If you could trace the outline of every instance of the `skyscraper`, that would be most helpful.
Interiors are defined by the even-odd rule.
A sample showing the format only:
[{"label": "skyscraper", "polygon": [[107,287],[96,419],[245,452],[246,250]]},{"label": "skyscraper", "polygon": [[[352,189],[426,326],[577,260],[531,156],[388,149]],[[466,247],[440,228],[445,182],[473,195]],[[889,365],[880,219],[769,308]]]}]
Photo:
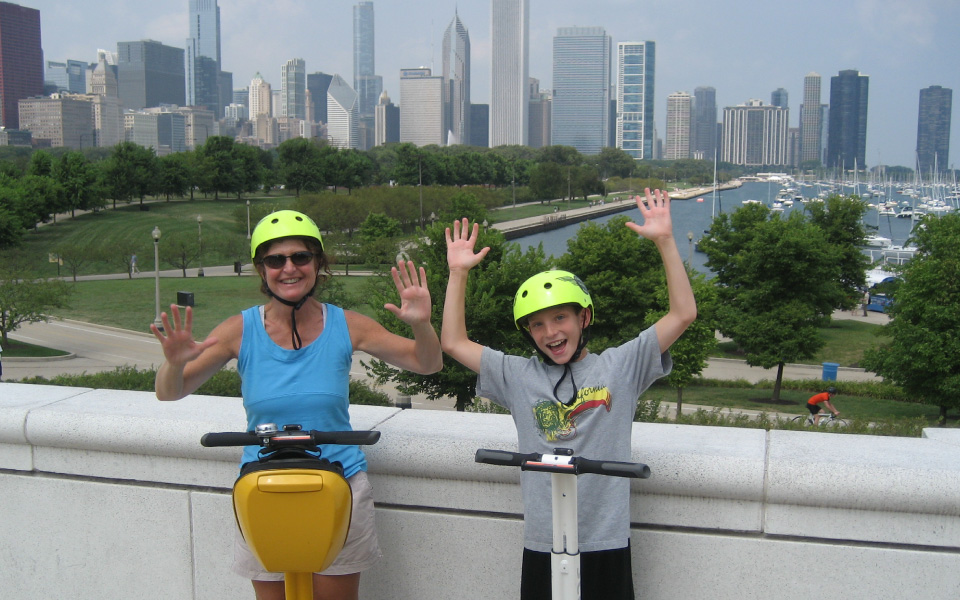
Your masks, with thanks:
[{"label": "skyscraper", "polygon": [[185,43],[184,66],[186,103],[191,106],[202,106],[212,111],[219,117],[222,113],[220,90],[221,45],[220,40],[220,11],[216,0],[189,0],[189,35]]},{"label": "skyscraper", "polygon": [[696,87],[694,93],[693,117],[692,130],[692,155],[703,160],[713,161],[717,146],[717,117],[716,94],[715,87]]},{"label": "skyscraper", "polygon": [[551,145],[551,129],[552,97],[549,92],[541,91],[539,87],[539,80],[535,78],[530,78],[529,117],[528,145],[532,148],[539,148]]},{"label": "skyscraper", "polygon": [[861,74],[856,70],[843,70],[836,76],[831,77],[828,144],[826,167],[848,170],[855,168],[861,169],[865,167],[867,116],[869,77]]},{"label": "skyscraper", "polygon": [[653,158],[654,120],[655,43],[651,41],[645,42],[619,42],[617,46],[617,85],[616,146],[637,160]]},{"label": "skyscraper", "polygon": [[372,1],[361,1],[353,7],[353,86],[358,96],[358,113],[361,118],[372,118],[382,90],[382,77],[375,74],[375,38],[374,7]]},{"label": "skyscraper", "polygon": [[443,58],[442,67],[444,118],[444,126],[447,133],[445,143],[450,144],[469,144],[470,76],[470,40],[468,31],[456,14],[448,26],[443,37]]},{"label": "skyscraper", "polygon": [[9,129],[20,129],[18,100],[26,98],[42,95],[44,87],[43,77],[44,69],[41,42],[40,10],[0,1],[0,124]]},{"label": "skyscraper", "polygon": [[327,90],[328,136],[330,144],[338,148],[345,149],[349,148],[357,149],[359,145],[358,116],[358,95],[343,79],[340,75],[334,75]]},{"label": "skyscraper", "polygon": [[125,109],[137,110],[162,104],[176,104],[181,106],[185,104],[184,50],[151,40],[143,40],[135,42],[119,42],[117,73],[119,95]]},{"label": "skyscraper", "polygon": [[399,108],[391,102],[391,101],[385,89],[382,93],[375,112],[375,144],[377,146],[400,141],[400,115]]},{"label": "skyscraper", "polygon": [[917,141],[917,167],[922,174],[926,175],[936,170],[941,172],[947,170],[949,166],[949,153],[952,105],[952,89],[936,86],[931,86],[920,90]]},{"label": "skyscraper", "polygon": [[249,118],[254,122],[258,116],[264,115],[268,117],[272,116],[271,106],[272,98],[272,90],[270,84],[266,82],[258,72],[251,81],[249,88],[249,100],[248,104],[249,112]]},{"label": "skyscraper", "polygon": [[281,90],[282,104],[279,116],[301,119],[306,119],[306,72],[305,61],[299,58],[289,60],[281,66]]},{"label": "skyscraper", "polygon": [[552,110],[551,139],[553,144],[575,147],[581,154],[596,155],[608,144],[611,58],[611,39],[602,27],[562,27],[557,30],[553,46],[553,82],[554,88]]},{"label": "skyscraper", "polygon": [[328,119],[327,114],[327,92],[333,76],[322,72],[318,72],[307,75],[307,88],[310,93],[312,98],[313,114],[308,116],[315,123],[327,123]]},{"label": "skyscraper", "polygon": [[528,141],[528,113],[529,31],[529,0],[491,0],[491,100],[489,108],[489,147],[504,145],[526,145]]},{"label": "skyscraper", "polygon": [[415,69],[402,69],[400,76],[400,141],[412,143],[418,146],[423,146],[432,144],[443,145],[444,141],[442,89],[444,81],[442,77],[433,75],[430,68],[417,68]]},{"label": "skyscraper", "polygon": [[766,106],[759,100],[752,99],[743,105],[724,108],[722,160],[733,164],[747,166],[781,166],[787,164],[788,150],[788,109],[775,106]]},{"label": "skyscraper", "polygon": [[822,136],[821,99],[821,76],[814,72],[806,74],[804,81],[804,89],[800,115],[800,163],[821,162],[822,147],[821,140]]},{"label": "skyscraper", "polygon": [[667,97],[667,125],[663,158],[667,160],[685,159],[690,157],[690,141],[692,102],[693,98],[688,92],[675,92]]},{"label": "skyscraper", "polygon": [[787,90],[783,88],[778,88],[771,93],[771,100],[770,105],[782,108],[789,108],[789,99]]}]

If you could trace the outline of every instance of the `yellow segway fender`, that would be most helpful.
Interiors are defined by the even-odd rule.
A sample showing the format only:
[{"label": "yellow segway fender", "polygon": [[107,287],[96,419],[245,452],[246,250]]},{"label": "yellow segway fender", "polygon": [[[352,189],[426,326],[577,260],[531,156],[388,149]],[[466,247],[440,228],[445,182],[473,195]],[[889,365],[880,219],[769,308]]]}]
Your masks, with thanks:
[{"label": "yellow segway fender", "polygon": [[233,494],[235,515],[242,534],[252,552],[268,571],[314,573],[327,569],[342,549],[348,532],[352,515],[352,493],[346,478],[331,470],[298,468],[256,470],[243,475],[235,482]]}]

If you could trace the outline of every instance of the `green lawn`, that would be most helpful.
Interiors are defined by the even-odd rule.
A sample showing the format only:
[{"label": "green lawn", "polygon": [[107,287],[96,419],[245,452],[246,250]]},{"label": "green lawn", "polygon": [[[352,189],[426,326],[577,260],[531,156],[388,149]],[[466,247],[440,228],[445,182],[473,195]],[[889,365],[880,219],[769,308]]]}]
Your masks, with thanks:
[{"label": "green lawn", "polygon": [[[51,311],[54,316],[145,332],[149,331],[149,325],[154,321],[156,310],[155,279],[150,277],[97,281],[79,281],[70,285],[75,289],[68,308]],[[249,275],[221,277],[160,278],[160,310],[168,312],[170,304],[177,302],[177,291],[192,292],[194,296],[194,331],[197,338],[204,338],[217,324],[251,306],[264,303],[266,298],[259,292],[259,279]],[[366,277],[358,276],[337,276],[350,295],[361,296],[361,287]],[[366,306],[357,306],[356,310],[371,314]]]},{"label": "green lawn", "polygon": [[[800,364],[810,364],[819,365],[825,362],[833,362],[845,367],[858,367],[864,351],[868,348],[872,348],[889,341],[888,337],[879,334],[882,330],[881,326],[852,320],[837,319],[832,321],[830,326],[820,331],[826,341],[825,346],[813,358],[796,361]],[[742,353],[738,352],[736,345],[732,342],[721,342],[713,356],[726,358],[743,359]]]},{"label": "green lawn", "polygon": [[[129,257],[128,249],[137,253],[141,270],[152,270],[154,249],[151,234],[154,227],[159,227],[162,233],[161,243],[181,234],[193,243],[202,234],[204,245],[203,263],[207,265],[232,264],[235,259],[221,241],[227,239],[246,241],[246,198],[239,200],[234,198],[204,199],[198,196],[195,200],[174,199],[168,202],[162,200],[145,204],[147,211],[140,210],[140,203],[118,204],[117,209],[110,208],[47,224],[25,234],[23,246],[12,252],[31,268],[37,277],[71,276],[69,265],[59,267],[48,259],[59,244],[80,245],[92,244],[104,248],[118,248],[117,256],[106,261],[86,263],[79,271],[78,275],[116,273],[125,273],[125,262]],[[268,206],[285,207],[293,202],[292,196],[272,195],[268,197],[250,197],[254,215]],[[197,216],[202,216],[202,230],[198,225]],[[161,269],[171,268],[163,263]]]}]

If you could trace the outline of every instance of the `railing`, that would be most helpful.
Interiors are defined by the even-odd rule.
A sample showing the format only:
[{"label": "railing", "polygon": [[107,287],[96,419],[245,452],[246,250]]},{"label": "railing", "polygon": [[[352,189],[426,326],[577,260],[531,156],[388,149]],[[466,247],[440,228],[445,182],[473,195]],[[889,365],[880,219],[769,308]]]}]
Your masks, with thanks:
[{"label": "railing", "polygon": [[[921,439],[635,423],[632,459],[651,465],[652,478],[632,482],[633,562],[637,596],[645,599],[718,598],[955,598],[960,590],[960,431],[932,429]],[[237,472],[238,449],[200,447],[201,434],[244,427],[243,411],[238,399],[195,396],[164,404],[148,393],[0,383],[0,586],[4,598],[115,598],[145,595],[158,598],[253,598],[251,586],[230,571],[234,530],[229,491]],[[516,598],[523,530],[517,472],[473,462],[477,448],[516,449],[515,431],[510,416],[356,406],[350,410],[354,428],[381,430],[381,442],[366,449],[377,506],[377,528],[384,559],[361,578],[361,597],[377,599]]]}]

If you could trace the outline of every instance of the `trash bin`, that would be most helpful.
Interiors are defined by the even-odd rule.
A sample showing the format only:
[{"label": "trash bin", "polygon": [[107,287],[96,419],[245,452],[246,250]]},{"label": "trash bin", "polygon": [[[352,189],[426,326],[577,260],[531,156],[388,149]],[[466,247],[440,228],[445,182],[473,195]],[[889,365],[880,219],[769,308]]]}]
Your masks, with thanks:
[{"label": "trash bin", "polygon": [[831,362],[825,362],[821,364],[823,368],[822,373],[822,381],[835,381],[837,378],[839,364]]},{"label": "trash bin", "polygon": [[194,293],[190,292],[178,291],[177,294],[177,305],[184,307],[194,307]]},{"label": "trash bin", "polygon": [[239,261],[235,261],[234,264],[234,272],[240,275],[242,267],[242,263]]},{"label": "trash bin", "polygon": [[396,398],[395,403],[395,407],[403,409],[408,409],[412,408],[411,400],[410,396],[405,395],[401,395]]}]

